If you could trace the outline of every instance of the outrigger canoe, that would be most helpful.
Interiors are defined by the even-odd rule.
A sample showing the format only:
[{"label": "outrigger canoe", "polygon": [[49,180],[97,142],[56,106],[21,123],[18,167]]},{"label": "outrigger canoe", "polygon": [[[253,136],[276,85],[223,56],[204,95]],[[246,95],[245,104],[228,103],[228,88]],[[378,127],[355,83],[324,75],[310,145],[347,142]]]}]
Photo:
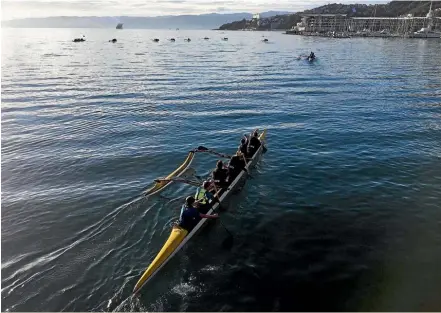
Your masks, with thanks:
[{"label": "outrigger canoe", "polygon": [[[176,225],[173,226],[171,233],[169,237],[157,255],[145,271],[134,287],[133,293],[136,294],[179,252],[193,236],[197,234],[207,222],[207,219],[203,218],[190,232]],[[223,202],[224,204],[235,189],[236,190],[246,178],[247,172],[242,171],[230,185],[220,198],[218,203],[214,204],[207,214],[213,214]],[[189,166],[195,154],[190,152],[185,162],[174,172],[166,177],[170,178],[182,174]],[[252,159],[249,160],[246,166],[247,171],[256,165],[262,154],[264,148],[263,143],[254,155]],[[161,185],[155,186],[149,190],[156,193],[163,189],[165,186]],[[264,143],[267,131],[265,128],[258,138]]]}]

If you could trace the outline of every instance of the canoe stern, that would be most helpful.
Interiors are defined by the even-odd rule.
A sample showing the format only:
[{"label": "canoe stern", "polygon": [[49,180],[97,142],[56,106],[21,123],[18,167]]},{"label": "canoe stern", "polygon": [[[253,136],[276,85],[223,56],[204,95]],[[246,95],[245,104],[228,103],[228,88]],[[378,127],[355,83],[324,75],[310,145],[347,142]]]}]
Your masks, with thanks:
[{"label": "canoe stern", "polygon": [[174,226],[170,235],[168,239],[165,243],[160,251],[150,265],[145,271],[141,278],[138,281],[133,291],[135,293],[142,287],[144,283],[148,280],[176,249],[179,245],[184,239],[188,233],[188,231],[178,226]]}]

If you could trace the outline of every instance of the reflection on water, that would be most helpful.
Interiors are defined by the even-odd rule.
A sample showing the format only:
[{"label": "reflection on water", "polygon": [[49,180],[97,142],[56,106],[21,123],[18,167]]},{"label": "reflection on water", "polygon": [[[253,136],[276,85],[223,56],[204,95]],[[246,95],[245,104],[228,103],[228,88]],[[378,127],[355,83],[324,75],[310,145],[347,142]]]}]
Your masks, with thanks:
[{"label": "reflection on water", "polygon": [[[227,43],[215,31],[85,30],[87,42],[71,43],[79,30],[61,29],[4,29],[2,39],[2,310],[95,311],[114,309],[118,311],[174,311],[229,310],[234,311],[439,310],[441,247],[439,202],[441,179],[440,154],[441,79],[440,40],[337,39],[289,36],[274,31],[265,34],[272,44],[261,43],[261,32],[231,32]],[[241,192],[234,198],[221,218],[236,237],[231,252],[220,247],[226,232],[216,223],[192,241],[136,299],[128,298],[136,281],[168,237],[171,223],[178,217],[181,201],[195,190],[186,185],[172,185],[159,196],[148,199],[137,197],[156,177],[164,177],[182,163],[189,149],[202,145],[233,154],[243,133],[268,127],[268,150]],[[218,159],[199,154],[193,164],[199,175],[207,175]],[[314,51],[319,61],[312,64],[296,60],[297,55]],[[175,44],[162,39],[176,37]],[[117,45],[107,42],[117,37]]]}]

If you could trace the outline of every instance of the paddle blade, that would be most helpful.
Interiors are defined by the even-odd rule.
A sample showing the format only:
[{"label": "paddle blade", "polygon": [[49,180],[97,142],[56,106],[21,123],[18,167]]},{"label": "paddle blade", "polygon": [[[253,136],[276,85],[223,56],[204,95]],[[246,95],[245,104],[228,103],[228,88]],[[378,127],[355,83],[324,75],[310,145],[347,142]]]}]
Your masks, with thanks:
[{"label": "paddle blade", "polygon": [[222,247],[225,249],[229,249],[227,250],[231,249],[234,243],[234,239],[233,236],[229,235],[231,236],[228,236],[222,243]]},{"label": "paddle blade", "polygon": [[196,149],[200,151],[205,151],[209,150],[209,149],[203,146],[200,146]]}]

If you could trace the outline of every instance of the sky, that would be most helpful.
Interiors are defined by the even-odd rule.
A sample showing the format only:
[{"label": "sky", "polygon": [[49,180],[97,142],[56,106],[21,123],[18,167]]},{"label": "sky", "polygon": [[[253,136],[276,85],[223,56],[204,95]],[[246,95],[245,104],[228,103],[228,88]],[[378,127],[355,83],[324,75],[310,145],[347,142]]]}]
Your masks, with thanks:
[{"label": "sky", "polygon": [[171,15],[192,14],[244,12],[257,13],[271,10],[296,12],[326,4],[335,2],[342,3],[383,3],[386,1],[378,1],[336,0],[332,1],[314,0],[274,0],[272,1],[262,0],[151,0],[1,0],[2,20],[7,20],[19,18],[59,16],[150,16]]}]

